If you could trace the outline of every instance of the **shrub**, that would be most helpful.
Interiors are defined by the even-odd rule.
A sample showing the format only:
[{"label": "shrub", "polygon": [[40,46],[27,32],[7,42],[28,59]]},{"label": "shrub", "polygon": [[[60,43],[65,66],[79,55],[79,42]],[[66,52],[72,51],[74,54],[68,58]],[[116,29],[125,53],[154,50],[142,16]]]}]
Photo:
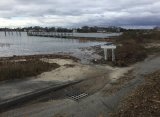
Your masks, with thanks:
[{"label": "shrub", "polygon": [[12,62],[7,61],[5,62],[0,62],[0,79],[1,81],[4,80],[17,79],[29,77],[35,76],[41,74],[43,72],[49,71],[51,70],[59,67],[59,65],[54,63],[52,64],[40,61],[41,60],[26,60],[28,61]]},{"label": "shrub", "polygon": [[142,45],[138,43],[135,40],[131,39],[127,39],[129,40],[125,40],[121,42],[121,46],[118,46],[116,50],[116,60],[115,65],[120,66],[129,66],[127,65],[132,64],[136,62],[144,60],[147,56],[145,49]]}]

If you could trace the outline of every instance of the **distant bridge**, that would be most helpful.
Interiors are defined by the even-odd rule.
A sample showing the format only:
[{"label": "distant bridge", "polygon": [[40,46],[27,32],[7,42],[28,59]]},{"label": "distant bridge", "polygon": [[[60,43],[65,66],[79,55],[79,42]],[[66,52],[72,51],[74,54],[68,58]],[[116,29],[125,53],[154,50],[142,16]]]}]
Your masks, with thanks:
[{"label": "distant bridge", "polygon": [[46,37],[50,37],[63,38],[73,38],[73,33],[63,32],[38,32],[31,31],[27,32],[27,35],[30,36],[37,36]]}]

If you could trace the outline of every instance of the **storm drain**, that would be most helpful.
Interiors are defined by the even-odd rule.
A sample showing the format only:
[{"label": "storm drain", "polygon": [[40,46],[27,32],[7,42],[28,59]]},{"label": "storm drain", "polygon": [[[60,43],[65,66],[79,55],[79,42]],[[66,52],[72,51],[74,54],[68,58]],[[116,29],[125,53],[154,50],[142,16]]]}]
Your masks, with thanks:
[{"label": "storm drain", "polygon": [[67,93],[67,97],[70,99],[74,100],[75,101],[79,101],[79,100],[84,98],[88,96],[88,94],[77,89],[73,89],[71,90]]},{"label": "storm drain", "polygon": [[72,95],[68,96],[68,98],[74,100],[75,101],[79,101],[79,100],[84,98],[88,96],[88,94],[86,93],[81,93],[77,95]]}]

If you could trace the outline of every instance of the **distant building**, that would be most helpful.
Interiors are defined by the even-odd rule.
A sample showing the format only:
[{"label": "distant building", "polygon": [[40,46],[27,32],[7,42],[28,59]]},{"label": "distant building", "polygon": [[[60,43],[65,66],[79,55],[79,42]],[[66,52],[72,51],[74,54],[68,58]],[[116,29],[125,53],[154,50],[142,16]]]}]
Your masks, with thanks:
[{"label": "distant building", "polygon": [[98,28],[97,33],[106,33],[107,31],[103,29],[99,29]]},{"label": "distant building", "polygon": [[77,29],[73,29],[73,33],[77,33]]},{"label": "distant building", "polygon": [[158,26],[154,28],[154,30],[159,31],[160,31],[160,27]]}]

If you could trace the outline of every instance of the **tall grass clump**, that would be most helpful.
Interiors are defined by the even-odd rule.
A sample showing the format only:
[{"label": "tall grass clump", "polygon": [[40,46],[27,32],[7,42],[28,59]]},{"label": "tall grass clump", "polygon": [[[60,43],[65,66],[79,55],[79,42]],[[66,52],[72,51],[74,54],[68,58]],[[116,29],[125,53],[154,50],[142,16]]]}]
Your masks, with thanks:
[{"label": "tall grass clump", "polygon": [[0,81],[4,80],[19,79],[25,78],[28,77],[36,76],[44,72],[49,71],[53,69],[55,69],[59,67],[59,65],[54,63],[52,64],[48,63],[38,60],[28,60],[26,61],[13,62],[9,61],[1,61],[0,64]]},{"label": "tall grass clump", "polygon": [[136,62],[144,60],[147,56],[146,50],[143,45],[140,45],[142,44],[136,42],[136,41],[132,39],[127,39],[129,40],[125,40],[121,41],[119,46],[117,47],[116,52],[116,58],[115,65],[120,66],[127,66],[131,64],[136,63]]}]

